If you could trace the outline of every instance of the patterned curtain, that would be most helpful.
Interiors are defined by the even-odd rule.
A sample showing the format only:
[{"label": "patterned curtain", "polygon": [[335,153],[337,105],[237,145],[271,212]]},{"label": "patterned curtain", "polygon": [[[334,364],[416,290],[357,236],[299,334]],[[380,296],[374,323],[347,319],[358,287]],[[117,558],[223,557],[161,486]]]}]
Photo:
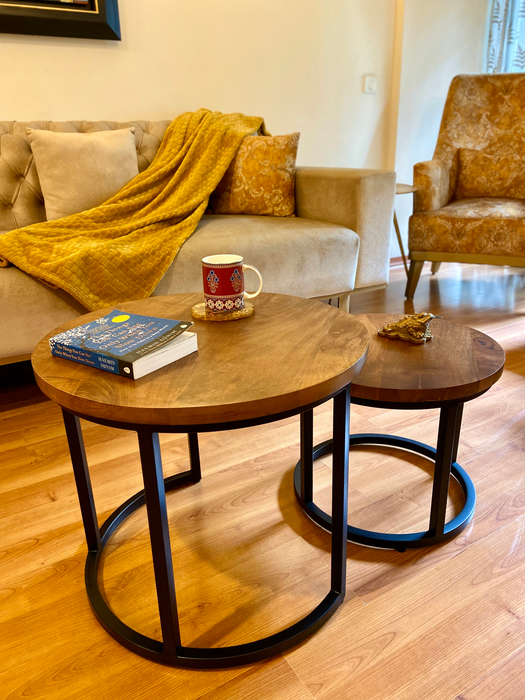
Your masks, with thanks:
[{"label": "patterned curtain", "polygon": [[487,73],[525,72],[525,0],[492,0],[487,55]]}]

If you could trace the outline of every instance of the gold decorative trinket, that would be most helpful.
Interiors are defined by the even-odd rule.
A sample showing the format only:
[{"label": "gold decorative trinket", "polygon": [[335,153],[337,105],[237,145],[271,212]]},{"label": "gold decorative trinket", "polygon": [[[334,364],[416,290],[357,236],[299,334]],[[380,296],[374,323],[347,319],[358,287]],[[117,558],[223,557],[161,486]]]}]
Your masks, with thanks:
[{"label": "gold decorative trinket", "polygon": [[443,318],[430,313],[419,313],[417,314],[407,315],[398,321],[387,325],[377,331],[379,336],[390,338],[398,339],[416,344],[422,344],[434,337],[427,326],[434,318]]}]

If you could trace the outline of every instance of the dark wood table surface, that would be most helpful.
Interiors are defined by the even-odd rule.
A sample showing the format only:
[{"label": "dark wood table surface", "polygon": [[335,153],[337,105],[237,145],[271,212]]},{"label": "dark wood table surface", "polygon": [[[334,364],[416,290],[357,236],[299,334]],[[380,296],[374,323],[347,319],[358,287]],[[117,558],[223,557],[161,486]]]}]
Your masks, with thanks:
[{"label": "dark wood table surface", "polygon": [[435,339],[419,345],[379,336],[376,331],[387,324],[402,318],[404,314],[369,314],[354,317],[365,325],[371,335],[368,358],[364,368],[352,385],[352,398],[372,401],[410,403],[441,402],[455,400],[466,401],[491,387],[500,377],[503,371],[505,356],[503,349],[495,340],[480,331],[442,319],[435,319],[428,325]]},{"label": "dark wood table surface", "polygon": [[[190,425],[250,419],[296,409],[321,400],[339,391],[353,380],[364,364],[368,343],[368,331],[356,318],[317,301],[283,295],[261,294],[254,303],[256,310],[252,317],[236,321],[218,323],[195,320],[194,329],[198,337],[199,351],[135,381],[51,355],[48,341],[51,336],[102,316],[108,309],[96,311],[62,325],[40,341],[33,354],[32,361],[37,382],[44,393],[63,407],[78,414],[115,421],[164,425]],[[202,294],[195,293],[153,298],[120,304],[114,308],[139,314],[191,321],[191,307],[202,300]]]}]

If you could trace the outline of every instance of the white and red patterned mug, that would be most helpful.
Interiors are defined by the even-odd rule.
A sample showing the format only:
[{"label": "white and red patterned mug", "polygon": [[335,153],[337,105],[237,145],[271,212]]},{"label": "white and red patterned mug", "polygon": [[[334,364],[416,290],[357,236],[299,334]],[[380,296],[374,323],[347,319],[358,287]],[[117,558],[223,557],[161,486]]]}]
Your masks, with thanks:
[{"label": "white and red patterned mug", "polygon": [[[244,298],[250,299],[259,295],[262,289],[262,278],[259,272],[255,267],[243,263],[243,257],[239,255],[223,254],[208,256],[202,259],[203,282],[206,310],[213,313],[225,313],[245,308]],[[252,294],[244,290],[244,271],[247,269],[253,270],[259,278],[259,289]]]}]

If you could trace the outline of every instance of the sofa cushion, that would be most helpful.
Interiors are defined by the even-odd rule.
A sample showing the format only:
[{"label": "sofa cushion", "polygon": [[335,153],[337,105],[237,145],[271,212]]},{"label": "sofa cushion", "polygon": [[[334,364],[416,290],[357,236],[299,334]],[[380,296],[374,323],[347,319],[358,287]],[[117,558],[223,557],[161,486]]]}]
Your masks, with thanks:
[{"label": "sofa cushion", "polygon": [[209,206],[209,214],[235,214],[277,216],[293,216],[295,209],[295,166],[300,133],[279,136],[249,136],[245,137],[232,162],[210,199]]},{"label": "sofa cushion", "polygon": [[125,129],[84,134],[80,133],[55,133],[50,131],[27,129],[44,198],[47,220],[59,219],[101,205],[115,194],[138,174],[138,168],[135,144],[134,127]]},{"label": "sofa cushion", "polygon": [[525,178],[524,174],[525,160],[516,153],[498,153],[493,155],[474,149],[459,148],[459,164],[455,198],[460,199],[488,197],[521,199],[525,198]]},{"label": "sofa cushion", "polygon": [[[223,253],[234,253],[243,255],[245,262],[259,269],[263,278],[263,291],[309,297],[337,295],[354,289],[359,246],[359,238],[356,233],[342,226],[300,218],[292,218],[213,215],[203,217],[196,231],[184,245],[152,295],[158,295],[202,291],[201,259],[207,255]],[[2,302],[2,341],[0,345],[0,359],[31,353],[37,342],[46,334],[62,323],[86,312],[70,295],[60,290],[54,290],[14,267],[0,269],[0,285]],[[253,290],[256,281],[248,270],[246,277],[247,291]]]},{"label": "sofa cushion", "polygon": [[38,341],[51,330],[63,323],[87,312],[77,301],[64,291],[51,288],[15,267],[0,269],[0,284],[2,303],[2,337],[0,345],[0,359],[30,354]]},{"label": "sofa cushion", "polygon": [[[201,260],[204,256],[225,253],[242,255],[245,262],[254,266],[260,271],[263,278],[263,291],[301,296],[309,298],[351,291],[354,286],[359,246],[359,239],[356,233],[342,226],[299,218],[207,215],[202,218],[196,231],[183,245],[179,253],[155,290],[154,295],[161,295],[202,290]],[[246,274],[246,289],[252,291],[256,281],[248,270]]]},{"label": "sofa cushion", "polygon": [[525,200],[498,198],[473,198],[453,202],[438,210],[418,213],[411,216],[409,222],[409,249],[415,251],[448,252],[506,256],[525,256]]}]

